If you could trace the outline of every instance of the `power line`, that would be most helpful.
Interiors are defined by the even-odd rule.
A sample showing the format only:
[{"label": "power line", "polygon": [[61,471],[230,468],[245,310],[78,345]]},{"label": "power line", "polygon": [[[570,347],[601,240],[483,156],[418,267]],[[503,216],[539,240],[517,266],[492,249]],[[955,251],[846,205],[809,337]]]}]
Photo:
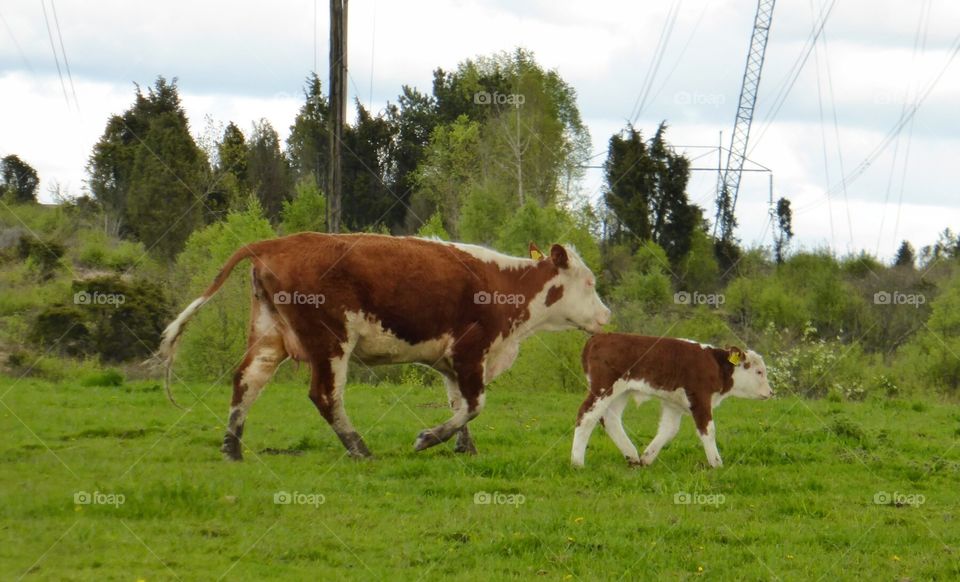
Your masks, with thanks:
[{"label": "power line", "polygon": [[72,77],[72,75],[63,40],[60,26],[54,0],[50,0],[55,26],[57,30],[57,34],[65,67],[68,77],[72,95],[77,109],[79,112],[79,104],[76,93]]},{"label": "power line", "polygon": [[773,122],[788,97],[807,61],[837,1],[832,0],[826,12],[822,14],[819,24],[815,23],[814,27],[809,36],[800,55],[793,65],[782,83],[770,109],[771,113],[765,118],[763,127],[752,143],[751,152],[755,149]]},{"label": "power line", "polygon": [[56,50],[48,16],[47,13],[45,2],[41,1],[41,5],[51,48],[53,54],[65,101],[69,110],[70,103],[63,77],[58,56]]},{"label": "power line", "polygon": [[[830,177],[828,152],[824,122],[822,91],[819,58],[819,52],[815,43],[814,45],[814,65],[816,76],[816,84],[818,100],[818,109],[824,169],[826,187],[830,186]],[[831,247],[835,246],[835,233],[833,216],[832,211],[832,200],[828,198],[827,203],[828,207],[829,225],[831,241]],[[811,12],[816,20],[816,14],[814,8],[814,1],[810,0],[810,4]]]},{"label": "power line", "polygon": [[2,22],[11,40],[28,70],[32,73],[34,73],[34,69],[27,58],[21,46],[4,16],[0,12],[0,22]]},{"label": "power line", "polygon": [[[832,71],[829,57],[827,35],[826,31],[824,30],[821,37],[824,50],[828,88],[831,104],[831,108],[835,142],[841,176],[845,175],[845,168],[839,128],[836,102],[832,80]],[[850,210],[849,200],[846,185],[842,190],[845,205],[849,236],[852,245],[853,240],[852,221]]]},{"label": "power line", "polygon": [[648,69],[641,87],[641,92],[638,96],[632,109],[630,119],[632,125],[636,123],[647,103],[647,99],[653,84],[655,77],[663,58],[668,43],[673,30],[682,0],[676,0],[670,9],[666,18],[666,24],[658,40],[651,65]]}]

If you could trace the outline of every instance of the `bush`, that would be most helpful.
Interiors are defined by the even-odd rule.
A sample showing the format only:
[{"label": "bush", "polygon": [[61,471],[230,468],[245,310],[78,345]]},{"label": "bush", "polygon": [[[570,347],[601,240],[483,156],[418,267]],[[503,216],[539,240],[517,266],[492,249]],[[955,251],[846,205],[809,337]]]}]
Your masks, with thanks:
[{"label": "bush", "polygon": [[20,238],[18,249],[20,259],[29,261],[37,270],[42,281],[51,278],[56,270],[60,265],[60,261],[66,250],[63,244],[55,240],[50,239],[44,240],[29,235],[25,235]]},{"label": "bush", "polygon": [[311,176],[301,180],[297,183],[293,200],[283,202],[280,227],[283,234],[292,234],[302,232],[326,232],[326,216],[327,206],[325,197]]},{"label": "bush", "polygon": [[[195,316],[184,335],[177,359],[179,372],[185,377],[197,379],[219,378],[229,373],[245,351],[251,287],[250,270],[238,266],[219,292]],[[241,245],[275,237],[275,232],[264,216],[259,204],[252,198],[246,210],[230,212],[223,222],[212,224],[191,234],[182,253],[178,256],[175,268],[174,279],[180,292],[178,305],[182,307],[200,295],[210,283],[226,261]]]},{"label": "bush", "polygon": [[86,387],[118,387],[123,385],[124,379],[123,374],[117,370],[112,368],[90,372],[80,377],[80,385]]},{"label": "bush", "polygon": [[430,219],[421,226],[417,232],[417,236],[424,237],[434,237],[443,240],[450,240],[450,234],[444,229],[441,216],[439,212],[435,212],[430,218]]},{"label": "bush", "polygon": [[563,390],[585,394],[587,387],[581,363],[581,353],[586,339],[583,332],[572,330],[561,332],[537,334],[527,340],[522,344],[519,356],[513,366],[494,381],[493,390],[498,384],[532,390],[559,388]]}]

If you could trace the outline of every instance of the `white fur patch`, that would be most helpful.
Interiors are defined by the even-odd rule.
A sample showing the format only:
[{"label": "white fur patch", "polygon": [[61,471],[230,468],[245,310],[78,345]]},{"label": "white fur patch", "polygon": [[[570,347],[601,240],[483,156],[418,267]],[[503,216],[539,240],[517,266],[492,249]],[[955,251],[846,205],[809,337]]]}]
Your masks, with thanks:
[{"label": "white fur patch", "polygon": [[449,332],[437,338],[414,344],[409,343],[397,337],[392,331],[385,329],[380,321],[360,311],[346,313],[346,325],[349,336],[355,339],[352,355],[367,365],[373,365],[407,363],[421,363],[429,365],[440,364],[443,360],[451,359],[454,339]]}]

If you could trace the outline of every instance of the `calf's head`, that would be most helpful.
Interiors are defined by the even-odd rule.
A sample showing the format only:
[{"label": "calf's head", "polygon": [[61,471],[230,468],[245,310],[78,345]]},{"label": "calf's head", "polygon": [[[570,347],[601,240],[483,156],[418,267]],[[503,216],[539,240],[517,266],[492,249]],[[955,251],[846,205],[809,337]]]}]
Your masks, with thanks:
[{"label": "calf's head", "polygon": [[611,312],[603,303],[596,291],[596,278],[574,249],[558,244],[552,245],[549,256],[544,256],[532,242],[530,246],[531,255],[551,262],[558,274],[547,283],[544,301],[545,315],[544,328],[550,330],[561,330],[578,328],[594,334],[602,331],[602,326],[609,323]]},{"label": "calf's head", "polygon": [[732,378],[733,382],[731,394],[736,397],[755,399],[767,399],[773,397],[773,391],[768,381],[766,368],[762,356],[751,350],[743,351],[736,347],[732,347],[727,349],[729,362],[734,365]]}]

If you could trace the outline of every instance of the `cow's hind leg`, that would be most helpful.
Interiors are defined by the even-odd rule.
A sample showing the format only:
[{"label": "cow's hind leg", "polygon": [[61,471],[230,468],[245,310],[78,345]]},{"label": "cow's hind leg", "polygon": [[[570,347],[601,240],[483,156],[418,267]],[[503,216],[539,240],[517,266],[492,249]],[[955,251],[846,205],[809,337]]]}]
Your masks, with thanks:
[{"label": "cow's hind leg", "polygon": [[227,428],[222,444],[221,451],[228,460],[242,461],[242,438],[245,420],[250,408],[278,367],[287,357],[281,334],[272,318],[259,316],[260,312],[266,308],[255,301],[253,311],[253,323],[244,360],[235,373],[233,383],[233,394]]},{"label": "cow's hind leg", "polygon": [[[444,375],[444,381],[447,392],[448,401],[452,411],[456,414],[461,407],[466,405],[466,401],[461,394],[460,389],[455,377]],[[462,453],[474,455],[478,453],[470,433],[468,425],[465,425],[458,431],[456,445],[454,451],[458,453]]]},{"label": "cow's hind leg", "polygon": [[312,372],[311,387],[309,395],[323,418],[328,422],[351,456],[358,458],[370,457],[372,455],[360,435],[353,426],[346,413],[343,401],[343,396],[347,375],[347,368],[350,354],[346,352],[338,357],[327,359],[317,359],[312,364]]},{"label": "cow's hind leg", "polygon": [[[461,370],[457,375],[456,387],[461,399],[452,416],[449,420],[439,425],[421,432],[415,442],[415,450],[419,451],[437,445],[450,439],[454,434],[458,434],[458,450],[462,444],[465,452],[476,452],[466,428],[467,423],[478,415],[483,409],[485,399],[481,368],[477,365],[476,369]],[[447,384],[448,391],[452,390],[451,384]],[[451,408],[455,407],[451,397]]]}]

